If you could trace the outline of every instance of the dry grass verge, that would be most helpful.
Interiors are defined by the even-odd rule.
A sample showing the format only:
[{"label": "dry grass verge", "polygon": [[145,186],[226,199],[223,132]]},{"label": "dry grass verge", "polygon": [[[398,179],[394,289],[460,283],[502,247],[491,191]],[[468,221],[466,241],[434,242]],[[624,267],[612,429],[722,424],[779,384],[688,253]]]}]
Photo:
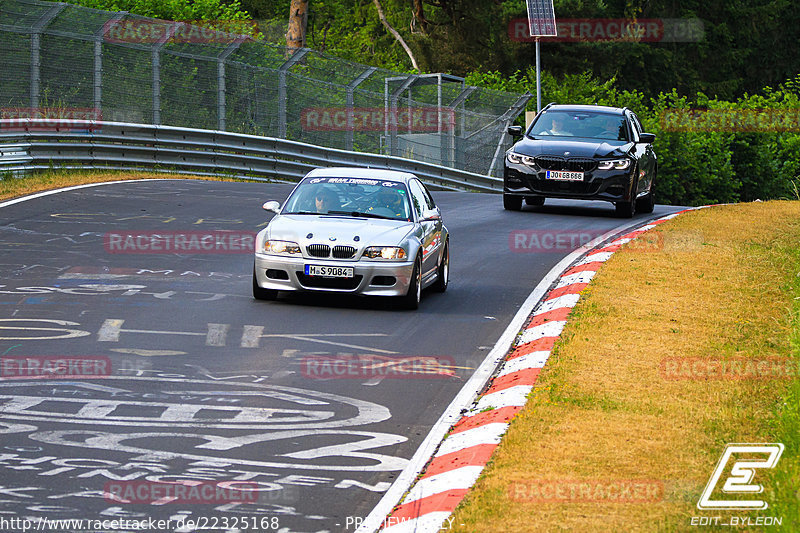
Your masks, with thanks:
[{"label": "dry grass verge", "polygon": [[43,191],[76,185],[114,181],[150,179],[192,179],[216,181],[246,181],[237,179],[197,176],[193,175],[151,172],[105,171],[65,171],[56,170],[47,172],[35,173],[21,178],[7,177],[0,179],[0,201],[11,199]]},{"label": "dry grass verge", "polygon": [[784,527],[797,519],[797,445],[799,426],[793,426],[799,389],[792,379],[717,379],[707,374],[679,380],[665,370],[665,362],[749,361],[797,356],[796,309],[800,271],[800,202],[777,201],[710,208],[685,214],[653,230],[662,244],[659,250],[622,249],[602,268],[581,299],[522,413],[512,424],[489,467],[454,515],[455,531],[483,532],[554,531],[652,531],[699,530],[689,524],[692,516],[705,516],[695,506],[727,442],[785,442],[780,483],[765,482],[764,498],[773,504],[766,515],[784,514]]}]

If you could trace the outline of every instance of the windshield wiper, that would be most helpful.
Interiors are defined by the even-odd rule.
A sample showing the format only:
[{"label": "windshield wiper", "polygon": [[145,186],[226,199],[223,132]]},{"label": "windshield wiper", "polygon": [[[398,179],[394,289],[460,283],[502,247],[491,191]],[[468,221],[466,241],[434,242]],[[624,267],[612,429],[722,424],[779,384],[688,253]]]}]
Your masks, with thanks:
[{"label": "windshield wiper", "polygon": [[294,211],[296,212],[291,212],[285,213],[283,214],[292,215],[321,215],[325,213],[321,213],[306,211]]},{"label": "windshield wiper", "polygon": [[331,215],[344,215],[356,217],[374,218],[381,219],[396,220],[396,218],[388,216],[371,213],[362,212],[354,211],[330,211],[326,214]]}]

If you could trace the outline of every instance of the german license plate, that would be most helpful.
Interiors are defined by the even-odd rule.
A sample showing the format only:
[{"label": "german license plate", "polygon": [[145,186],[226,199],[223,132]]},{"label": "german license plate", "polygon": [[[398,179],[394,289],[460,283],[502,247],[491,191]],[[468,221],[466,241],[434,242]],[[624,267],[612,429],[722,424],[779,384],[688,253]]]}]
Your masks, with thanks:
[{"label": "german license plate", "polygon": [[353,267],[324,266],[320,265],[305,265],[305,274],[311,276],[317,276],[333,278],[354,278],[354,271]]},{"label": "german license plate", "polygon": [[566,181],[584,181],[584,172],[554,171],[547,171],[546,179]]}]

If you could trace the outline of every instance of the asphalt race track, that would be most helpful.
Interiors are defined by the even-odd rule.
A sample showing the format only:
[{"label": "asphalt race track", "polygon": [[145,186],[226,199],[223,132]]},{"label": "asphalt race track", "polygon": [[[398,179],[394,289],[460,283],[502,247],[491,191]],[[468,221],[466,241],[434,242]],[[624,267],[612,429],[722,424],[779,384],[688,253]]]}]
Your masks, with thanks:
[{"label": "asphalt race track", "polygon": [[[251,298],[252,252],[232,245],[227,249],[180,254],[115,248],[110,236],[125,233],[251,235],[273,216],[260,208],[264,200],[285,200],[291,185],[166,180],[109,184],[40,197],[0,208],[0,352],[4,364],[0,395],[0,516],[58,519],[174,519],[168,531],[195,531],[180,519],[193,518],[215,531],[353,531],[386,491],[474,369],[486,355],[536,284],[559,260],[588,239],[631,222],[616,218],[612,204],[549,201],[546,206],[508,213],[497,195],[434,192],[451,233],[451,285],[445,294],[425,293],[419,311],[399,311],[383,300],[297,295],[267,303]],[[94,363],[73,368],[78,375],[66,379],[37,377],[35,365],[78,356]],[[175,482],[197,489],[195,496],[158,493],[156,487]],[[635,217],[640,223],[681,209],[658,205],[654,214]]]}]

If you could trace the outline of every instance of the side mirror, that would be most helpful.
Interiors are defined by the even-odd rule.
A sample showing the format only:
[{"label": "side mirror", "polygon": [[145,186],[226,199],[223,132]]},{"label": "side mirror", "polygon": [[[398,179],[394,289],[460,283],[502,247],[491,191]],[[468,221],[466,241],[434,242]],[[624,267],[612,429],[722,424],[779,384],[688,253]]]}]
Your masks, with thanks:
[{"label": "side mirror", "polygon": [[515,126],[509,126],[507,130],[507,133],[513,137],[521,137],[523,133],[522,132],[522,127],[517,125],[513,125]]},{"label": "side mirror", "polygon": [[264,203],[262,207],[265,210],[270,211],[277,214],[280,212],[280,203],[277,201],[269,201],[265,203]]},{"label": "side mirror", "polygon": [[441,220],[441,217],[439,213],[435,212],[431,212],[426,215],[422,220],[424,222],[437,221]]},{"label": "side mirror", "polygon": [[651,144],[655,141],[656,137],[656,135],[651,133],[643,133],[641,134],[640,135],[640,142],[642,143]]}]

